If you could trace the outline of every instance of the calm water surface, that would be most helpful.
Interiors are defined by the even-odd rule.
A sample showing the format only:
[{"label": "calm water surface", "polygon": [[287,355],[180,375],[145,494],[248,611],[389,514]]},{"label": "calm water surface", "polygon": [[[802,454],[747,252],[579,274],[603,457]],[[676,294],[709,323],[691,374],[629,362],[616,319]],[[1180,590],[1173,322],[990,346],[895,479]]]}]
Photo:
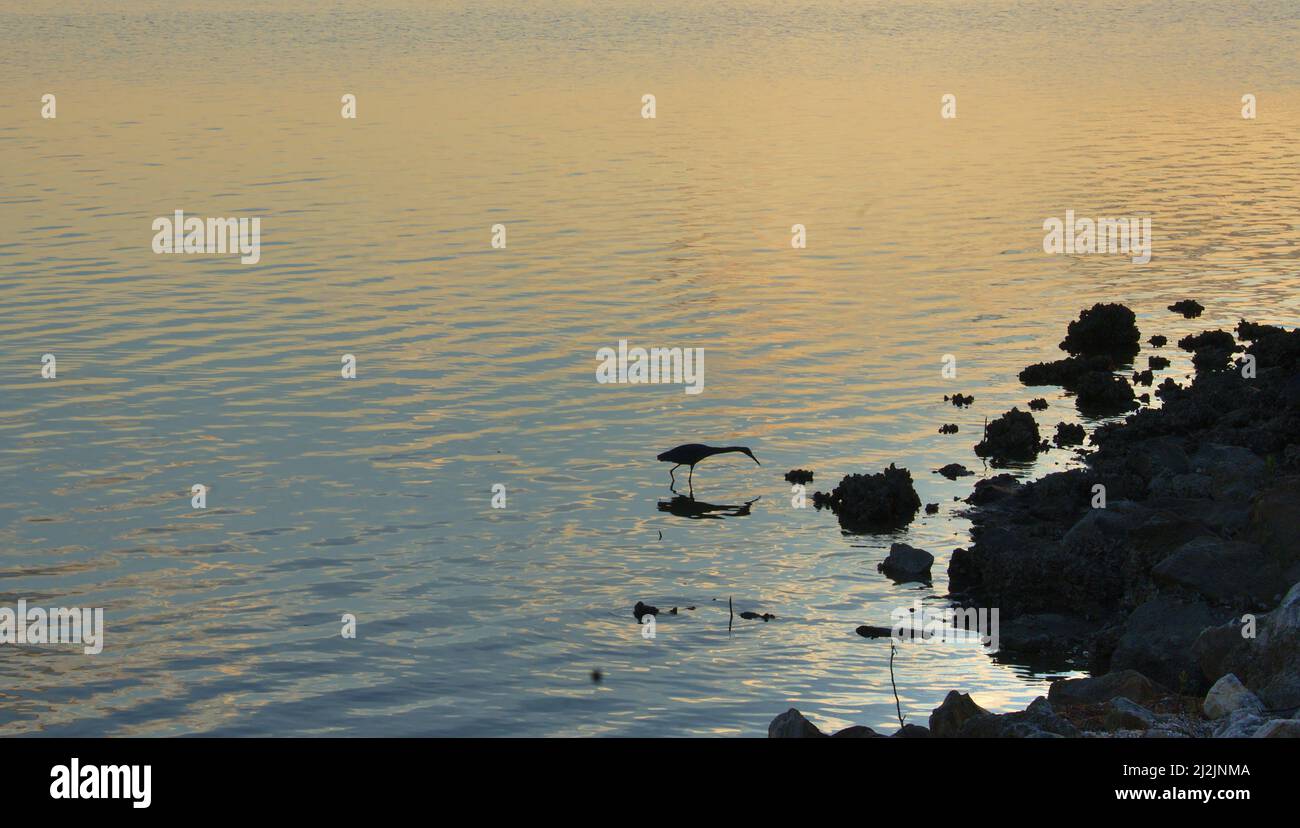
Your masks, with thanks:
[{"label": "calm water surface", "polygon": [[[987,474],[970,450],[986,417],[1046,395],[1042,425],[1078,420],[1070,399],[1015,383],[1020,366],[1054,356],[1066,322],[1095,300],[1124,300],[1138,311],[1144,339],[1252,320],[1296,325],[1300,9],[1290,2],[980,3],[543,3],[523,11],[472,4],[232,4],[232,11],[138,0],[86,12],[48,3],[2,3],[0,17],[0,604],[105,607],[108,643],[94,658],[72,648],[0,647],[0,734],[761,735],[772,717],[793,704],[827,727],[895,722],[886,645],[853,634],[917,600],[942,601],[950,552],[970,539],[954,502],[971,488],[929,472],[955,460]],[[954,687],[994,710],[1014,709],[1045,691],[1046,676],[967,647],[901,647],[895,665],[903,713],[917,723]],[[786,469],[814,469],[817,489],[894,462],[911,469],[923,501],[941,505],[897,535],[844,536],[830,514],[791,508]],[[1041,250],[1044,217],[1152,215],[1155,258],[1143,268],[1120,256],[1048,257]],[[196,216],[261,216],[262,260],[152,254],[150,222],[179,209]],[[705,349],[706,388],[597,385],[594,353],[617,342]],[[699,500],[751,507],[744,515],[692,519],[659,509],[672,497],[659,451],[692,441],[751,445],[763,465],[732,455],[699,466]],[[895,539],[936,553],[934,586],[893,584],[874,569]],[[636,601],[697,609],[659,618],[657,640],[644,641],[630,611]],[[1163,307],[1191,295],[1209,307],[1202,320],[1184,321]],[[727,627],[726,600],[779,618]],[[1017,473],[1039,475],[1072,462],[1059,450]],[[357,354],[359,379],[339,379],[340,354]],[[343,92],[359,96],[359,120],[338,117]],[[939,96],[958,94],[958,119],[939,119]],[[209,485],[207,510],[190,509],[191,484]],[[1245,92],[1260,97],[1257,121],[1238,115]],[[808,249],[790,249],[791,224],[808,226]],[[338,636],[342,613],[358,616],[358,639]],[[58,355],[57,381],[39,378],[45,352]],[[57,120],[38,117],[45,92],[57,94]],[[490,249],[494,223],[508,225],[508,249]],[[959,412],[941,398],[958,390],[977,399]],[[507,486],[508,509],[489,507],[494,483]],[[644,93],[657,95],[658,118],[639,117]],[[958,380],[941,378],[942,355],[957,356]]]}]

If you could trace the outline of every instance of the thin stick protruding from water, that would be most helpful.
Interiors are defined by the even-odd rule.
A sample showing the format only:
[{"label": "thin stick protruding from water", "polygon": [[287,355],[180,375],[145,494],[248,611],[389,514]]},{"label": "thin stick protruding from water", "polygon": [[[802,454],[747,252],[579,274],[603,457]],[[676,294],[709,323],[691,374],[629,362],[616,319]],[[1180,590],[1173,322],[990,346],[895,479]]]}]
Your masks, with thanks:
[{"label": "thin stick protruding from water", "polygon": [[891,652],[889,664],[891,683],[896,703],[896,710],[899,722],[901,728],[905,727],[895,681],[893,665],[896,647],[891,641]]}]

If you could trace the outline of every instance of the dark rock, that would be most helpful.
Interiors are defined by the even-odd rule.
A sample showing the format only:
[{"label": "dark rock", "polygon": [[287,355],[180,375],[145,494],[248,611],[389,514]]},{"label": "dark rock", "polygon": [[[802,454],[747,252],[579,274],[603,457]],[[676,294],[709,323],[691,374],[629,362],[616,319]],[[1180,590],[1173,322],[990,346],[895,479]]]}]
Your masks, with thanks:
[{"label": "dark rock", "polygon": [[1120,670],[1097,677],[1058,680],[1051,685],[1048,698],[1053,705],[1061,707],[1104,703],[1122,697],[1141,703],[1151,703],[1165,694],[1165,690],[1136,670]]},{"label": "dark rock", "polygon": [[1001,653],[1012,653],[1029,659],[1036,663],[1056,661],[1063,664],[1087,643],[1094,628],[1092,624],[1078,616],[1055,613],[1034,613],[1021,615],[1001,621],[999,632]]},{"label": "dark rock", "polygon": [[1300,572],[1295,571],[1300,562],[1300,510],[1300,477],[1289,476],[1274,480],[1260,492],[1251,509],[1249,534],[1252,540],[1260,545],[1266,555],[1286,571],[1293,580],[1300,580]]},{"label": "dark rock", "polygon": [[1149,356],[1148,361],[1149,368],[1153,370],[1162,370],[1169,367],[1171,362],[1168,358],[1152,355],[1154,356]]},{"label": "dark rock", "polygon": [[1084,375],[1097,371],[1110,372],[1118,367],[1117,362],[1108,355],[1095,355],[1086,357],[1070,357],[1050,362],[1038,363],[1028,366],[1019,373],[1018,377],[1021,383],[1030,386],[1041,386],[1054,385],[1073,390]]},{"label": "dark rock", "polygon": [[1162,347],[1167,344],[1168,340],[1164,335],[1154,335],[1147,341],[1154,347]]},{"label": "dark rock", "polygon": [[635,605],[633,613],[639,624],[645,615],[650,615],[657,616],[659,612],[658,608],[639,601]]},{"label": "dark rock", "polygon": [[976,455],[983,457],[989,457],[996,462],[1001,462],[1034,459],[1043,446],[1036,422],[1031,414],[1013,407],[998,419],[991,422],[986,426],[984,437],[974,448]]},{"label": "dark rock", "polygon": [[1121,413],[1132,410],[1137,405],[1132,387],[1127,380],[1107,372],[1095,371],[1086,374],[1080,378],[1075,389],[1077,406],[1081,412],[1096,416],[1102,416]]},{"label": "dark rock", "polygon": [[903,543],[892,543],[887,558],[878,565],[877,569],[893,579],[916,580],[929,580],[931,568],[935,557],[928,552]]},{"label": "dark rock", "polygon": [[1173,596],[1159,596],[1140,605],[1127,619],[1116,647],[1109,660],[1111,670],[1134,669],[1165,686],[1183,693],[1199,692],[1205,689],[1205,683],[1192,650],[1193,645],[1205,628],[1223,623],[1230,612],[1214,610],[1200,601],[1185,601]]},{"label": "dark rock", "polygon": [[1082,311],[1078,320],[1069,323],[1066,339],[1058,346],[1072,355],[1089,355],[1102,354],[1116,357],[1122,361],[1129,359],[1139,351],[1140,333],[1135,323],[1136,317],[1132,310],[1120,304],[1099,304]]},{"label": "dark rock", "polygon": [[921,501],[913,486],[910,471],[898,468],[892,465],[878,474],[856,474],[845,476],[829,495],[820,492],[814,493],[814,503],[818,508],[829,507],[838,517],[841,527],[849,531],[875,531],[901,527],[910,523],[921,506]]},{"label": "dark rock", "polygon": [[1285,329],[1276,326],[1252,323],[1242,319],[1236,327],[1237,339],[1244,341],[1256,341],[1268,337],[1286,333]]},{"label": "dark rock", "polygon": [[973,701],[970,695],[960,693],[954,690],[949,692],[940,706],[934,709],[929,718],[929,730],[931,735],[937,737],[952,737],[957,735],[964,723],[976,716],[990,714]]},{"label": "dark rock", "polygon": [[1269,560],[1258,546],[1246,542],[1228,541],[1212,537],[1199,537],[1187,543],[1154,567],[1151,575],[1157,584],[1179,586],[1200,594],[1212,602],[1249,610],[1264,609],[1274,606],[1287,587],[1282,571],[1275,562]]},{"label": "dark rock", "polygon": [[961,591],[978,587],[981,579],[978,569],[973,560],[972,554],[966,548],[956,548],[949,557],[948,573],[950,590],[955,591]]},{"label": "dark rock", "polygon": [[1039,696],[1025,711],[1002,714],[983,713],[972,717],[963,723],[958,732],[960,738],[1039,738],[1078,737],[1080,733],[1077,727],[1055,713],[1047,699]]},{"label": "dark rock", "polygon": [[1033,411],[1039,411],[1046,410],[1049,406],[1047,400],[1043,398],[1036,398],[1029,401],[1028,404],[1029,409]]},{"label": "dark rock", "polygon": [[768,732],[768,738],[817,738],[827,736],[810,722],[795,708],[791,708],[785,712],[775,717],[769,725]]},{"label": "dark rock", "polygon": [[932,735],[929,729],[923,726],[912,724],[905,724],[901,729],[893,734],[891,738],[930,738]]},{"label": "dark rock", "polygon": [[1060,447],[1079,445],[1083,443],[1086,436],[1085,428],[1081,425],[1061,422],[1057,424],[1054,439],[1055,444]]},{"label": "dark rock", "polygon": [[869,639],[888,638],[892,638],[893,632],[892,628],[867,625],[863,625],[856,628],[856,633],[861,636]]},{"label": "dark rock", "polygon": [[974,483],[973,493],[968,497],[966,502],[975,505],[986,505],[1000,500],[1015,493],[1022,485],[1012,474],[1004,473]]},{"label": "dark rock", "polygon": [[1257,638],[1245,640],[1245,646],[1232,652],[1226,662],[1228,669],[1240,677],[1246,685],[1258,695],[1268,708],[1276,710],[1300,708],[1300,582],[1290,589],[1276,609],[1257,620]]},{"label": "dark rock", "polygon": [[1203,347],[1195,350],[1192,360],[1193,366],[1198,372],[1224,371],[1232,367],[1232,351],[1211,347]]},{"label": "dark rock", "polygon": [[925,505],[925,510],[926,514],[937,514],[939,507],[939,503],[930,503]]},{"label": "dark rock", "polygon": [[738,614],[742,619],[749,620],[761,620],[765,622],[775,619],[775,615],[768,613],[763,613],[761,614],[750,611],[745,611]]},{"label": "dark rock", "polygon": [[959,477],[973,475],[974,473],[961,464],[951,463],[933,471],[953,481]]},{"label": "dark rock", "polygon": [[1248,651],[1252,642],[1243,636],[1243,623],[1237,619],[1233,619],[1222,625],[1209,627],[1202,632],[1193,645],[1192,653],[1201,669],[1202,675],[1209,683],[1231,672],[1233,665],[1244,663],[1249,657]]},{"label": "dark rock", "polygon": [[813,472],[801,469],[796,469],[790,471],[785,474],[785,480],[793,484],[804,484],[811,483],[814,477]]},{"label": "dark rock", "polygon": [[953,434],[958,433],[959,427],[955,424],[942,424],[939,429],[939,433],[944,434]]},{"label": "dark rock", "polygon": [[1214,330],[1184,337],[1178,341],[1178,346],[1184,350],[1191,351],[1196,351],[1203,348],[1212,348],[1232,352],[1236,347],[1236,340],[1230,333],[1220,330]]},{"label": "dark rock", "polygon": [[884,735],[876,732],[870,728],[859,725],[855,725],[843,729],[831,734],[831,738],[885,738]]},{"label": "dark rock", "polygon": [[1155,714],[1138,704],[1124,697],[1119,697],[1111,701],[1104,719],[1105,726],[1109,730],[1148,730],[1155,724]]},{"label": "dark rock", "polygon": [[1195,318],[1200,316],[1204,309],[1204,306],[1192,299],[1184,299],[1168,306],[1168,310],[1182,314],[1186,318]]},{"label": "dark rock", "polygon": [[974,397],[969,395],[965,395],[958,393],[950,397],[946,395],[944,397],[944,401],[950,401],[955,407],[967,407],[974,402]]},{"label": "dark rock", "polygon": [[1153,382],[1153,372],[1149,369],[1139,372],[1135,372],[1132,376],[1131,380],[1134,385],[1150,386]]}]

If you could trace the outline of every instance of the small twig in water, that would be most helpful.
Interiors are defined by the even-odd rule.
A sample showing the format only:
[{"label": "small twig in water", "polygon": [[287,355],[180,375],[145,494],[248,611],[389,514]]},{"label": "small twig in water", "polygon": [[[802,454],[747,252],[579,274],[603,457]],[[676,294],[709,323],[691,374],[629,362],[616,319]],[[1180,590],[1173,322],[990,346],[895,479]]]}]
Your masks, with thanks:
[{"label": "small twig in water", "polygon": [[901,707],[897,691],[893,667],[894,655],[897,647],[891,642],[891,653],[889,663],[891,682],[896,703],[896,710],[899,722],[901,728],[905,727],[904,719],[901,713]]}]

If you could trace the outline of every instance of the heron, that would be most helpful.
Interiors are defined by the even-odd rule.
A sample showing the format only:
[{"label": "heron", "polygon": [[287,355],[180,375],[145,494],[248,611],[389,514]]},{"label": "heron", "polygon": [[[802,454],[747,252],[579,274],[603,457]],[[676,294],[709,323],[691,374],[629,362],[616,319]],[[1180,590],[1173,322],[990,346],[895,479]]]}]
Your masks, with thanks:
[{"label": "heron", "polygon": [[675,487],[675,469],[683,465],[689,465],[688,483],[693,498],[693,471],[696,464],[706,458],[718,454],[736,452],[747,454],[756,464],[761,465],[749,448],[741,446],[717,447],[693,443],[678,446],[658,455],[657,460],[664,462],[671,462],[675,464],[670,471],[670,479]]}]

